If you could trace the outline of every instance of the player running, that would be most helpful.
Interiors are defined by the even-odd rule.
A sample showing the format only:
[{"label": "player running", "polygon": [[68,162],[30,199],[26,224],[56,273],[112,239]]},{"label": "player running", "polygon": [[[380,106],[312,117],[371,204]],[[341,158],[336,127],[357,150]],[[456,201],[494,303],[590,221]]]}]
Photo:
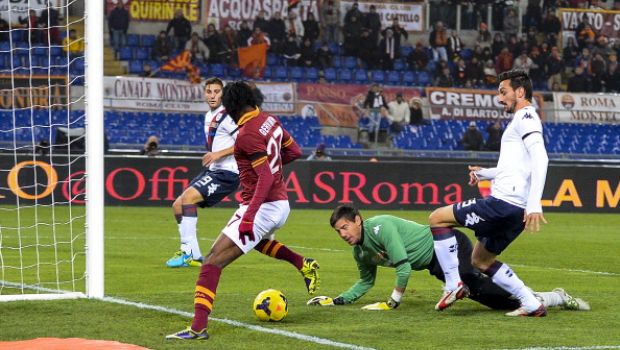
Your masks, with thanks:
[{"label": "player running", "polygon": [[478,239],[471,255],[471,263],[491,278],[493,282],[515,297],[520,301],[520,307],[506,314],[508,316],[524,316],[541,317],[546,315],[545,307],[509,266],[495,259],[521,234],[525,227],[538,232],[541,221],[547,223],[542,212],[541,199],[545,183],[548,161],[543,138],[541,121],[532,103],[532,83],[527,73],[518,69],[499,74],[498,98],[506,113],[515,113],[502,136],[500,154],[497,167],[485,169],[478,166],[469,166],[470,185],[476,185],[478,181],[486,179],[493,180],[492,195],[483,199],[472,199],[437,209],[430,215],[429,220],[434,241],[436,255],[446,277],[446,283],[443,295],[436,306],[436,310],[443,310],[468,293],[459,273],[459,260],[455,249],[458,244],[453,226],[462,226],[472,229]]},{"label": "player running", "polygon": [[191,327],[167,336],[166,339],[201,340],[208,339],[207,327],[208,317],[212,310],[221,273],[224,268],[242,255],[254,249],[278,259],[285,260],[294,265],[302,274],[309,294],[314,294],[319,283],[318,264],[315,260],[303,257],[279,242],[273,239],[274,232],[284,224],[290,211],[289,203],[282,172],[282,166],[300,157],[302,153],[298,145],[284,128],[276,117],[263,112],[258,108],[251,88],[244,82],[239,81],[225,85],[222,99],[224,107],[240,128],[234,148],[234,156],[239,167],[243,202],[218,237],[205,258],[196,284],[194,300],[195,312]]},{"label": "player running", "polygon": [[[361,307],[366,310],[389,310],[398,307],[409,280],[412,270],[428,270],[430,274],[443,281],[444,276],[434,253],[433,240],[429,226],[420,225],[415,222],[388,215],[382,215],[363,220],[358,210],[351,205],[341,205],[334,210],[330,219],[330,224],[344,241],[353,246],[353,255],[358,267],[360,278],[353,286],[335,298],[320,296],[310,299],[307,305],[320,305],[325,306],[351,304],[365,295],[374,284],[378,266],[392,267],[396,269],[396,282],[392,293],[385,302],[379,302]],[[458,247],[458,255],[463,260],[459,267],[461,276],[470,289],[469,298],[494,309],[511,310],[519,307],[519,302],[469,263],[472,247],[469,238],[460,231],[455,230]],[[559,306],[571,310],[590,310],[589,305],[581,299],[570,296],[561,287],[549,292],[534,293],[545,306]]]},{"label": "player running", "polygon": [[225,84],[218,78],[213,77],[206,80],[204,90],[204,95],[210,109],[205,115],[204,132],[205,130],[207,152],[202,158],[203,171],[191,181],[190,186],[173,202],[173,210],[178,226],[181,244],[179,250],[165,263],[169,267],[201,266],[203,260],[197,237],[197,207],[211,207],[236,190],[239,185],[239,172],[233,154],[234,145],[237,135],[237,126],[222,104],[222,91]]}]

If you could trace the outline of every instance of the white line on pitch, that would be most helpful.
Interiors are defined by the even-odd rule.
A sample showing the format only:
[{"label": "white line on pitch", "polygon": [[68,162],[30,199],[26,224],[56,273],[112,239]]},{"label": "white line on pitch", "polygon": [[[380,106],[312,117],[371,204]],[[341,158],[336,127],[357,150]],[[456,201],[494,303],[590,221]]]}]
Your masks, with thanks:
[{"label": "white line on pitch", "polygon": [[595,350],[616,349],[620,349],[620,345],[610,345],[608,346],[594,346],[572,347],[568,346],[550,347],[533,347],[513,349],[502,349],[505,350]]},{"label": "white line on pitch", "polygon": [[[213,321],[227,324],[232,326],[244,328],[255,331],[283,336],[322,345],[357,350],[374,350],[376,349],[351,344],[334,341],[327,339],[294,332],[268,328],[249,324],[233,320],[217,318],[209,318],[210,321]],[[130,301],[118,298],[110,297],[105,297],[100,300],[114,303],[136,307],[144,309],[159,311],[186,317],[193,317],[193,314],[176,309],[160,306]]]}]

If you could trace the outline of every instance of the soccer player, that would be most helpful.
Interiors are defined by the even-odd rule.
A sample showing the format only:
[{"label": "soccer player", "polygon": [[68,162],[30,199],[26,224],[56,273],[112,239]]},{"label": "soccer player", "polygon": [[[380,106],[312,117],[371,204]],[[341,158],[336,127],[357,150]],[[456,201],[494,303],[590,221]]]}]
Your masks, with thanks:
[{"label": "soccer player", "polygon": [[203,258],[196,235],[197,219],[197,207],[210,207],[218,203],[225,197],[235,191],[239,185],[239,172],[233,153],[238,128],[234,121],[228,114],[222,104],[222,93],[224,85],[220,78],[213,77],[206,80],[204,90],[204,95],[210,109],[205,116],[204,130],[207,142],[207,152],[202,158],[203,171],[192,180],[189,186],[173,203],[173,212],[178,225],[181,243],[180,248],[165,264],[169,267],[176,267],[201,266]]},{"label": "soccer player", "polygon": [[227,111],[239,127],[239,133],[235,142],[234,155],[239,167],[243,201],[213,245],[204,260],[196,285],[194,301],[195,311],[191,327],[167,336],[166,339],[178,339],[191,340],[208,338],[207,327],[208,317],[212,310],[217,287],[222,270],[242,255],[254,249],[278,259],[287,261],[295,266],[302,274],[309,294],[313,294],[319,285],[318,264],[315,260],[303,257],[273,239],[273,232],[284,224],[290,211],[288,199],[282,172],[282,166],[300,157],[302,153],[299,147],[277,118],[261,111],[256,105],[255,95],[247,83],[240,81],[227,84],[224,89],[222,100]]},{"label": "soccer player", "polygon": [[492,180],[492,195],[483,199],[472,199],[437,209],[430,215],[429,220],[434,241],[435,251],[446,278],[444,293],[436,306],[436,310],[442,310],[467,295],[467,289],[459,274],[457,251],[458,244],[453,227],[462,226],[472,229],[477,238],[471,257],[471,264],[492,278],[493,282],[518,299],[521,306],[505,315],[542,317],[546,315],[545,307],[509,266],[496,259],[519,235],[526,227],[533,231],[538,231],[541,221],[547,223],[542,212],[541,200],[547,171],[548,159],[544,144],[541,121],[532,103],[532,83],[527,73],[515,69],[499,74],[498,98],[506,113],[515,113],[502,137],[499,160],[496,167],[487,169],[476,166],[469,166],[470,185],[476,185],[479,180]]},{"label": "soccer player", "polygon": [[[396,269],[396,283],[391,295],[385,301],[367,305],[361,308],[367,310],[389,310],[398,307],[410,277],[412,270],[428,270],[430,274],[443,281],[444,275],[434,253],[433,240],[429,226],[421,225],[415,222],[388,215],[377,216],[364,220],[358,210],[350,205],[340,205],[333,212],[330,219],[330,224],[344,241],[353,246],[353,256],[357,264],[360,278],[353,286],[335,298],[318,296],[309,300],[307,305],[320,305],[325,306],[351,304],[365,295],[374,284],[377,272],[377,266],[388,266]],[[472,252],[472,246],[468,236],[455,229],[455,234],[458,244],[458,254],[463,260],[459,267],[461,275],[470,289],[469,298],[494,309],[509,310],[519,307],[519,302],[469,263],[469,258]],[[570,296],[561,287],[549,292],[534,293],[545,306],[560,306],[572,310],[590,310],[589,305],[581,299]]]}]

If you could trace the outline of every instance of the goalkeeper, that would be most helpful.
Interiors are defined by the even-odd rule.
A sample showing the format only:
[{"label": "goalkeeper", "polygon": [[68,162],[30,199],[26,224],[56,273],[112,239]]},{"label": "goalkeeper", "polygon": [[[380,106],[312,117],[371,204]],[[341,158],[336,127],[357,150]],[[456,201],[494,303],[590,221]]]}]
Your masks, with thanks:
[{"label": "goalkeeper", "polygon": [[[353,246],[353,255],[359,270],[360,278],[353,286],[335,298],[321,296],[310,299],[307,304],[327,306],[350,304],[362,297],[374,284],[378,265],[396,268],[396,284],[387,301],[366,305],[361,309],[370,310],[389,310],[398,307],[408,282],[412,270],[429,270],[430,274],[443,281],[444,276],[433,250],[433,240],[429,226],[421,225],[415,222],[388,215],[380,215],[363,220],[358,210],[351,205],[340,205],[334,211],[330,219],[330,224],[344,241]],[[471,265],[470,260],[472,246],[468,237],[458,230],[456,235],[458,255],[460,262],[459,269],[463,282],[467,285],[469,298],[494,309],[511,310],[518,308],[520,304],[518,300],[512,298],[510,294],[492,282],[490,278],[483,274]],[[574,310],[589,310],[589,305],[581,299],[570,296],[561,287],[549,292],[534,293],[545,306],[560,306]]]}]

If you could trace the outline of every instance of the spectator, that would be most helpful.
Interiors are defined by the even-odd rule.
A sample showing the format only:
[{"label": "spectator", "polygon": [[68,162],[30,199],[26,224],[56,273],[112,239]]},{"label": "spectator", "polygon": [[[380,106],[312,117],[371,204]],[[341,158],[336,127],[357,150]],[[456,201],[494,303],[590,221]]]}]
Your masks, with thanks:
[{"label": "spectator", "polygon": [[311,12],[309,12],[305,21],[303,21],[304,34],[303,38],[306,39],[306,38],[310,39],[311,44],[314,44],[319,37],[320,33],[319,25],[315,18],[314,14]]},{"label": "spectator", "polygon": [[155,72],[153,72],[151,64],[146,61],[143,64],[143,71],[138,75],[141,77],[150,77],[154,76]]},{"label": "spectator", "polygon": [[313,67],[316,60],[316,58],[313,45],[310,38],[306,37],[303,41],[302,45],[300,49],[299,66],[306,67]]},{"label": "spectator", "polygon": [[541,27],[542,30],[545,35],[551,34],[552,33],[557,34],[560,32],[561,28],[561,23],[559,19],[554,13],[554,12],[550,10],[546,12],[546,16],[543,21]]},{"label": "spectator", "polygon": [[485,64],[483,69],[484,75],[484,81],[486,85],[494,86],[498,83],[497,81],[498,75],[497,70],[495,64],[493,60],[487,60]]},{"label": "spectator", "polygon": [[[361,61],[365,63],[368,69],[379,69],[381,64],[386,60],[385,56],[386,55],[379,51],[379,49],[376,43],[370,40],[370,32],[367,28],[363,28],[359,40],[355,44],[354,48],[357,53],[357,56]],[[390,64],[387,61],[386,64]]]},{"label": "spectator", "polygon": [[429,38],[429,43],[433,50],[433,60],[437,62],[437,61],[442,60],[447,61],[448,59],[446,45],[447,47],[447,37],[446,30],[443,25],[443,22],[439,21],[435,24],[433,31],[431,31]]},{"label": "spectator", "polygon": [[0,42],[8,42],[9,40],[9,32],[10,28],[9,23],[0,16]]},{"label": "spectator", "polygon": [[590,80],[585,72],[583,67],[577,66],[574,70],[574,75],[568,79],[567,92],[590,92]]},{"label": "spectator", "polygon": [[[511,35],[508,39],[508,41],[506,45],[506,47],[510,53],[514,56],[515,56],[521,53],[524,49],[524,48],[516,35]],[[500,49],[500,53],[501,55],[501,51]]]},{"label": "spectator", "polygon": [[496,119],[493,123],[488,126],[486,130],[488,134],[487,140],[485,144],[485,149],[489,151],[496,151],[494,152],[500,151],[501,139],[503,132],[499,119]]},{"label": "spectator", "polygon": [[265,10],[260,10],[254,20],[252,30],[256,30],[257,27],[261,29],[261,31],[266,32],[268,31],[269,23],[269,21],[265,18],[266,14]]},{"label": "spectator", "polygon": [[458,35],[458,32],[454,30],[451,30],[451,34],[449,38],[448,39],[447,52],[450,59],[455,60],[459,57],[461,51],[464,47],[464,45],[461,39]]},{"label": "spectator", "polygon": [[491,45],[491,49],[493,57],[497,57],[503,48],[507,46],[500,32],[496,32],[494,35],[493,41]]},{"label": "spectator", "polygon": [[286,26],[284,21],[281,17],[281,13],[278,11],[276,11],[271,18],[266,29],[267,34],[270,39],[271,43],[271,50],[276,53],[281,53],[283,44],[286,40]]},{"label": "spectator", "polygon": [[59,26],[60,16],[59,11],[54,8],[49,0],[48,0],[45,9],[43,9],[38,20],[38,23],[43,26],[43,42],[47,44],[51,44],[58,45],[62,43],[61,36],[59,30]]},{"label": "spectator", "polygon": [[[496,72],[499,73],[512,69],[513,65],[513,61],[514,61],[512,53],[509,52],[507,48],[504,48],[500,53],[497,58],[496,63]],[[527,54],[525,54],[526,56],[527,58]]]},{"label": "spectator", "polygon": [[289,34],[285,43],[284,43],[282,51],[285,64],[288,66],[296,66],[301,55],[301,51],[294,35]]},{"label": "spectator", "polygon": [[535,47],[539,45],[539,43],[537,37],[537,32],[536,28],[530,27],[527,32],[526,39],[528,51],[530,51]]},{"label": "spectator", "polygon": [[407,61],[409,66],[409,69],[417,71],[421,70],[425,70],[427,65],[429,61],[429,58],[425,47],[423,47],[421,42],[417,42],[415,48],[411,51],[407,57]]},{"label": "spectator", "polygon": [[519,29],[519,24],[520,26],[518,15],[515,9],[510,7],[507,13],[507,14],[504,18],[503,25],[503,29],[504,33],[508,36],[517,34]]},{"label": "spectator", "polygon": [[462,18],[461,29],[470,30],[475,29],[476,23],[476,14],[474,10],[474,3],[471,1],[464,1],[461,5]]},{"label": "spectator", "polygon": [[465,61],[461,58],[459,58],[456,65],[454,72],[454,79],[453,79],[456,86],[460,87],[464,87],[466,84],[467,79],[466,74],[466,69],[467,67]]},{"label": "spectator", "polygon": [[492,42],[492,38],[491,34],[488,29],[488,25],[484,22],[480,22],[479,29],[476,41],[476,44],[482,47],[483,48],[489,47],[490,49]]},{"label": "spectator", "polygon": [[316,57],[318,65],[318,69],[319,68],[322,70],[326,69],[330,67],[332,63],[332,55],[329,49],[327,42],[323,42],[320,48],[318,49],[316,53]]},{"label": "spectator", "polygon": [[585,71],[588,72],[590,71],[592,57],[590,51],[587,47],[584,47],[581,51],[581,55],[578,56],[575,61],[575,65],[584,68]]},{"label": "spectator", "polygon": [[616,53],[613,53],[608,56],[609,61],[607,67],[607,72],[603,78],[603,82],[605,91],[610,92],[620,92],[620,71]]},{"label": "spectator", "polygon": [[247,42],[248,46],[261,44],[265,43],[268,46],[272,45],[271,44],[270,40],[266,34],[262,31],[260,27],[256,27]]},{"label": "spectator", "polygon": [[[394,32],[388,28],[383,34],[384,36],[379,46],[381,54],[382,70],[392,70],[393,66],[394,60],[398,55],[396,40],[394,36]],[[370,31],[369,33],[368,40],[373,42]]]},{"label": "spectator", "polygon": [[214,64],[225,63],[225,59],[230,53],[227,49],[225,42],[213,23],[209,23],[203,31],[203,41],[208,49],[208,63]]},{"label": "spectator", "polygon": [[78,38],[76,29],[71,29],[69,32],[69,36],[63,40],[63,50],[69,53],[70,57],[79,56],[83,55],[84,49],[84,42],[83,38]]},{"label": "spectator", "polygon": [[375,43],[377,43],[379,39],[379,33],[381,30],[381,20],[379,15],[374,4],[369,6],[369,11],[366,15],[365,20],[364,27],[369,30],[369,38]]},{"label": "spectator", "polygon": [[359,10],[359,6],[357,0],[355,0],[352,6],[345,14],[344,21],[344,25],[345,27],[349,25],[352,21],[353,17],[357,17],[357,21],[361,23],[361,21],[364,17],[364,14]]},{"label": "spectator", "polygon": [[553,84],[557,82],[558,84],[562,84],[562,74],[565,68],[565,64],[562,58],[559,53],[558,47],[555,46],[551,48],[551,53],[548,57],[545,62],[545,67],[546,75],[548,78],[548,88],[552,89]]},{"label": "spectator", "polygon": [[574,64],[576,60],[579,55],[579,47],[578,47],[576,39],[573,37],[569,37],[565,39],[567,40],[567,42],[566,46],[564,48],[562,53],[564,62],[570,65]]},{"label": "spectator", "polygon": [[483,64],[477,58],[473,57],[471,61],[466,65],[465,71],[465,75],[466,81],[470,82],[473,87],[478,86],[483,84],[485,80],[485,74]]},{"label": "spectator", "polygon": [[29,40],[30,43],[39,43],[41,38],[41,33],[38,27],[39,23],[38,22],[38,18],[35,10],[31,9],[27,18],[19,18],[19,22],[23,24],[28,28]]},{"label": "spectator", "polygon": [[155,136],[150,136],[147,140],[140,152],[141,155],[145,155],[150,157],[154,157],[160,153],[159,145],[159,141],[157,137]]},{"label": "spectator", "polygon": [[126,46],[127,40],[127,33],[129,25],[129,12],[125,9],[123,1],[118,0],[116,4],[115,8],[111,11],[108,17],[108,26],[110,31],[112,35],[111,40],[111,45],[117,52],[121,48]]},{"label": "spectator", "polygon": [[170,57],[171,52],[173,50],[171,42],[167,36],[165,31],[160,31],[160,32],[154,43],[152,50],[152,58],[159,61],[167,61]]},{"label": "spectator", "polygon": [[184,48],[186,43],[189,39],[192,33],[192,29],[190,21],[184,17],[182,9],[177,9],[174,18],[169,21],[166,31],[166,34],[169,35],[171,30],[175,31],[173,36],[174,42],[174,47],[181,52]]},{"label": "spectator", "polygon": [[445,67],[440,70],[440,73],[435,80],[435,85],[439,87],[453,87],[454,85],[454,81],[450,72],[450,68],[449,67]]},{"label": "spectator", "polygon": [[[523,51],[514,61],[512,68],[515,69],[520,69],[524,71],[528,74],[534,63],[533,63],[532,59],[528,56],[526,51]],[[503,69],[499,72],[504,71]]]},{"label": "spectator", "polygon": [[380,87],[378,83],[373,83],[370,89],[367,94],[363,104],[363,108],[368,109],[373,109],[377,110],[383,107],[388,108],[387,102]]},{"label": "spectator", "polygon": [[349,22],[345,21],[345,25],[343,29],[344,43],[343,48],[344,46],[345,55],[358,57],[358,49],[362,32],[363,27],[359,17],[355,16],[352,16]]},{"label": "spectator", "polygon": [[192,55],[192,63],[201,62],[206,64],[210,57],[210,51],[209,49],[200,38],[196,32],[194,32],[191,37],[189,41],[186,43],[185,50],[189,50]]},{"label": "spectator", "polygon": [[529,1],[527,6],[525,15],[522,20],[523,27],[528,28],[532,27],[537,28],[539,27],[542,21],[542,13],[540,5],[540,1]]},{"label": "spectator", "polygon": [[390,126],[390,133],[399,133],[403,131],[406,125],[410,124],[410,112],[408,104],[404,101],[402,93],[398,92],[396,95],[396,100],[389,102],[388,105],[389,114],[390,114],[392,118]]},{"label": "spectator", "polygon": [[322,30],[323,40],[329,42],[339,42],[340,12],[338,7],[334,5],[334,0],[328,0],[326,5],[321,6],[321,18],[320,25],[322,26]]},{"label": "spectator", "polygon": [[331,161],[332,159],[325,151],[326,145],[322,143],[317,145],[316,149],[307,158],[307,160],[326,161]]},{"label": "spectator", "polygon": [[401,49],[402,43],[408,39],[408,33],[400,24],[397,16],[395,16],[392,21],[392,25],[383,30],[384,35],[388,30],[392,30],[394,39],[394,43],[396,55],[395,58],[399,58]]},{"label": "spectator", "polygon": [[224,29],[222,34],[222,38],[225,45],[226,50],[232,53],[236,51],[237,47],[236,36],[237,35],[234,29],[228,24],[224,27]]},{"label": "spectator", "polygon": [[477,151],[481,150],[484,143],[482,133],[478,129],[475,121],[471,121],[461,140],[464,148],[464,150]]},{"label": "spectator", "polygon": [[246,20],[242,20],[240,24],[239,30],[237,32],[236,38],[237,46],[240,47],[244,47],[248,46],[248,44],[249,40],[252,35],[252,33]]},{"label": "spectator", "polygon": [[609,41],[605,35],[601,35],[596,38],[596,43],[592,49],[592,55],[596,57],[596,54],[601,54],[601,56],[606,57],[613,52],[615,52],[609,45]]},{"label": "spectator", "polygon": [[419,97],[414,97],[409,100],[410,120],[410,125],[416,126],[421,125],[430,124],[423,118],[422,102]]},{"label": "spectator", "polygon": [[591,62],[591,82],[590,91],[595,92],[603,92],[603,80],[607,72],[607,64],[605,60],[599,52],[594,57]]},{"label": "spectator", "polygon": [[289,8],[287,18],[285,24],[286,30],[288,34],[293,34],[299,40],[304,37],[305,33],[303,24],[297,13],[294,9]]},{"label": "spectator", "polygon": [[586,23],[583,28],[583,29],[578,32],[577,36],[577,40],[580,48],[588,47],[592,45],[594,43],[596,36],[596,34],[589,23]]},{"label": "spectator", "polygon": [[556,80],[551,87],[550,90],[552,92],[559,92],[563,91],[561,85]]}]

